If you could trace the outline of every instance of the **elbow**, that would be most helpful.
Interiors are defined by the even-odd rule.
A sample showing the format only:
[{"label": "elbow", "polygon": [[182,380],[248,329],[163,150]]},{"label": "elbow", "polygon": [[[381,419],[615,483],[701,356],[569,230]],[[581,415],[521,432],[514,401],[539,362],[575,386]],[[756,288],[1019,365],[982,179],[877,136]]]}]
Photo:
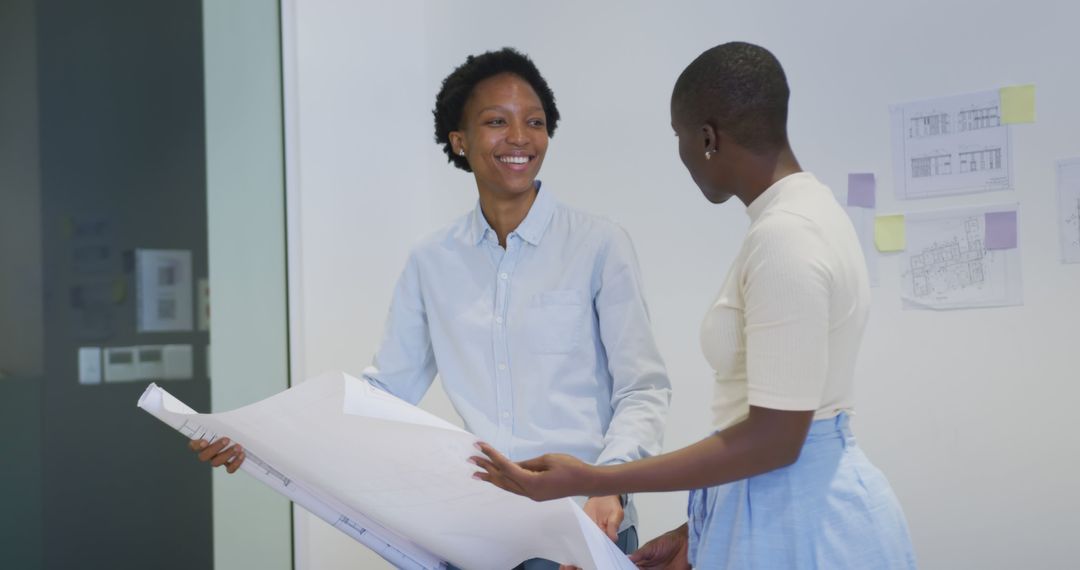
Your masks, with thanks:
[{"label": "elbow", "polygon": [[797,445],[787,444],[781,446],[776,458],[776,469],[787,467],[797,462],[800,456],[802,448],[801,442]]},{"label": "elbow", "polygon": [[753,433],[757,436],[757,441],[767,452],[767,465],[770,470],[790,466],[799,460],[813,416],[813,411],[790,411],[770,410],[763,408],[751,407],[749,422]]}]

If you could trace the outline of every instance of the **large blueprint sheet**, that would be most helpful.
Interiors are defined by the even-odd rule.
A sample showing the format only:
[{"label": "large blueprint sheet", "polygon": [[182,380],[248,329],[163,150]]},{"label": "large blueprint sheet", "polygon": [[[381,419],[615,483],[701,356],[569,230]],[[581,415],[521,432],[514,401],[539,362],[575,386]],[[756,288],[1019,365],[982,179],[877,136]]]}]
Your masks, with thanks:
[{"label": "large blueprint sheet", "polygon": [[529,558],[545,558],[590,569],[634,569],[633,565],[571,499],[536,503],[470,477],[478,468],[466,460],[477,452],[473,435],[339,371],[317,377],[267,399],[233,411],[199,415],[156,385],[149,386],[137,405],[191,439],[227,437],[245,446],[247,457],[242,469],[376,552],[399,568],[442,569],[447,562],[464,569],[507,569]]}]

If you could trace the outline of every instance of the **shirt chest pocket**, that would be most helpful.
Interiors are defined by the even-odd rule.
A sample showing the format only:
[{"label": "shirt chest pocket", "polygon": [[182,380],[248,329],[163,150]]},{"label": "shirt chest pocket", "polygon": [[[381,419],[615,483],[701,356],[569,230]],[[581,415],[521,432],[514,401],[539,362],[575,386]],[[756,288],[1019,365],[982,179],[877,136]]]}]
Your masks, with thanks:
[{"label": "shirt chest pocket", "polygon": [[536,294],[525,309],[526,327],[523,333],[527,340],[527,347],[535,353],[548,354],[560,354],[569,353],[582,342],[588,319],[590,304],[588,297],[583,292],[574,290],[555,290]]}]

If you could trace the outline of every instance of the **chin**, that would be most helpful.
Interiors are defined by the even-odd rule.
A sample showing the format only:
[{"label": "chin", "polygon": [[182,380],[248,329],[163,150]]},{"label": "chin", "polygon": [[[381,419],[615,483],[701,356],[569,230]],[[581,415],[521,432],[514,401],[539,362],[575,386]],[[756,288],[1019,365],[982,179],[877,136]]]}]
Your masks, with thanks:
[{"label": "chin", "polygon": [[705,198],[710,202],[714,204],[721,204],[727,202],[732,196],[732,194],[722,193],[709,193],[703,191]]}]

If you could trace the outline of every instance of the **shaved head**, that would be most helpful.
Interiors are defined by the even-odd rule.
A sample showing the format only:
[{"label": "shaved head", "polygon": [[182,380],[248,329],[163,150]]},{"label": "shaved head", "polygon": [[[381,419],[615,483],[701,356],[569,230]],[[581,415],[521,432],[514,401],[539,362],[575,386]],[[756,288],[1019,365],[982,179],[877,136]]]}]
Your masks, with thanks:
[{"label": "shaved head", "polygon": [[764,152],[784,147],[787,143],[786,127],[789,90],[784,71],[775,56],[765,48],[745,42],[728,42],[705,51],[689,64],[676,81],[672,96],[672,110],[686,124],[701,124],[710,123],[719,131],[726,132],[739,145],[756,152]]}]

